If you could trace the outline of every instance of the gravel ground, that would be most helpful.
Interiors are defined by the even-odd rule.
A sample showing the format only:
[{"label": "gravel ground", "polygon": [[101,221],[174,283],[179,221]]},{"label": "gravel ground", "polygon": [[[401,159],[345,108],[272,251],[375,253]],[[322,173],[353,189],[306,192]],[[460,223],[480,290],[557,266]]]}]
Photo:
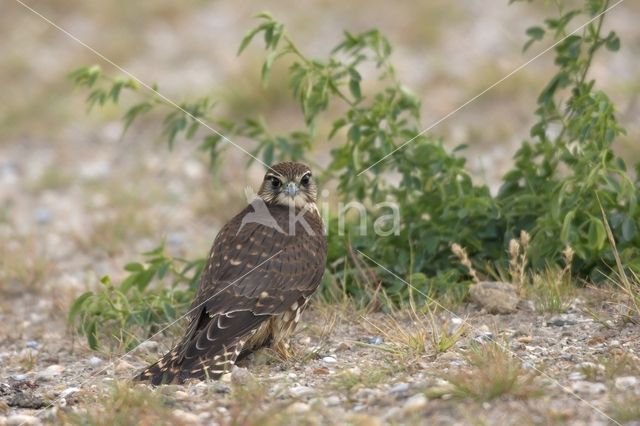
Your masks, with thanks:
[{"label": "gravel ground", "polygon": [[[421,424],[608,424],[614,422],[606,416],[626,421],[615,401],[640,402],[640,331],[636,324],[616,322],[616,305],[603,302],[603,293],[584,290],[564,315],[538,314],[522,303],[519,311],[508,315],[492,315],[473,305],[459,306],[455,315],[445,312],[440,316],[441,326],[466,327],[464,335],[445,353],[435,353],[429,344],[430,324],[420,316],[398,313],[391,324],[388,315],[358,313],[347,307],[316,305],[307,314],[294,340],[296,356],[283,362],[264,350],[218,381],[166,386],[150,391],[146,385],[133,385],[128,382],[133,373],[161,354],[170,344],[170,339],[148,342],[129,355],[109,357],[87,350],[83,343],[72,338],[47,298],[25,295],[4,303],[0,320],[4,329],[0,355],[0,424],[52,422],[102,424],[127,422],[197,424]],[[461,394],[453,383],[467,374],[484,380],[468,355],[495,342],[504,347],[518,369],[523,386],[494,399]],[[427,336],[420,350],[398,336]],[[584,313],[587,309],[599,312],[599,321]],[[462,323],[452,318],[467,318]],[[507,374],[499,368],[495,374]]]}]

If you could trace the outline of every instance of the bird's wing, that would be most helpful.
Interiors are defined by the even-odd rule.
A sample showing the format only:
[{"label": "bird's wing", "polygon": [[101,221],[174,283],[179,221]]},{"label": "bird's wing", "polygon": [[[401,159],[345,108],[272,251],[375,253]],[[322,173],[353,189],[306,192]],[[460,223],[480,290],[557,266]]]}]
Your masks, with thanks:
[{"label": "bird's wing", "polygon": [[[326,242],[319,217],[310,216],[312,234],[306,229],[297,229],[292,236],[260,223],[242,222],[243,216],[252,210],[245,209],[225,226],[217,236],[205,268],[198,293],[191,309],[191,323],[185,336],[176,349],[183,370],[200,368],[204,360],[210,360],[218,356],[236,359],[232,351],[240,349],[247,335],[255,331],[262,321],[288,310],[302,298],[306,299],[315,291],[323,275],[326,256]],[[277,209],[271,212],[278,223],[288,226],[288,209]]]}]

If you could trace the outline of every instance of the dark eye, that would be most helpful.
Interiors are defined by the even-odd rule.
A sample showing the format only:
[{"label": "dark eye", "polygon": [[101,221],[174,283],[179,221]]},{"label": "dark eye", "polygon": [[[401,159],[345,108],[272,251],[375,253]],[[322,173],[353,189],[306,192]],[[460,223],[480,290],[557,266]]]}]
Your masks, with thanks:
[{"label": "dark eye", "polygon": [[277,188],[281,186],[282,182],[277,177],[271,176],[273,177],[270,177],[272,187]]},{"label": "dark eye", "polygon": [[309,184],[311,176],[311,174],[310,173],[306,173],[302,178],[300,182],[301,182],[301,184],[305,186]]}]

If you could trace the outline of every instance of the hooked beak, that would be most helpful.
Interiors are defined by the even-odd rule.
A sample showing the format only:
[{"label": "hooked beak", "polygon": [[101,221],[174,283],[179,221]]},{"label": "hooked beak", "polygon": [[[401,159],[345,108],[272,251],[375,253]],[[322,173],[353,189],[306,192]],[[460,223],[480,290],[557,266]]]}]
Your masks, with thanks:
[{"label": "hooked beak", "polygon": [[288,196],[292,198],[293,198],[298,194],[299,190],[298,186],[293,182],[289,182],[285,187],[283,190],[283,193]]}]

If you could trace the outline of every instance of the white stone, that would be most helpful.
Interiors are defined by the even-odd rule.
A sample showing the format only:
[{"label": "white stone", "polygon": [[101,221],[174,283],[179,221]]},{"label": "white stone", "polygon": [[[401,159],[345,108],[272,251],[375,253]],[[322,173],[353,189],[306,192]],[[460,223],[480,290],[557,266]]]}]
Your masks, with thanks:
[{"label": "white stone", "polygon": [[515,311],[519,300],[515,286],[512,284],[504,282],[497,282],[485,281],[470,286],[469,293],[471,300],[485,309],[490,313],[507,314]]},{"label": "white stone", "polygon": [[91,366],[97,366],[103,363],[103,360],[100,358],[96,356],[92,356],[88,361]]},{"label": "white stone", "polygon": [[326,363],[336,363],[337,361],[338,360],[334,357],[330,356],[325,356],[327,357],[322,358],[322,361]]},{"label": "white stone", "polygon": [[398,383],[391,388],[389,392],[393,394],[394,393],[401,393],[407,391],[409,388],[409,384],[405,383]]},{"label": "white stone", "polygon": [[80,388],[76,387],[69,387],[60,393],[59,397],[61,398],[65,398],[70,395],[72,394],[80,391]]},{"label": "white stone", "polygon": [[300,397],[310,395],[314,393],[315,391],[313,388],[305,386],[295,386],[289,389],[289,394],[294,397]]},{"label": "white stone", "polygon": [[42,424],[39,418],[33,416],[22,414],[14,414],[16,415],[9,416],[6,420],[6,425],[9,426],[37,425],[41,425]]},{"label": "white stone", "polygon": [[639,386],[639,379],[633,376],[622,376],[624,377],[619,377],[615,379],[615,388],[619,390],[624,391],[634,389]]},{"label": "white stone", "polygon": [[65,369],[65,367],[61,365],[54,364],[49,366],[44,370],[47,372],[51,374],[52,375],[57,375],[64,371]]},{"label": "white stone", "polygon": [[66,368],[60,365],[55,364],[49,366],[35,375],[37,379],[45,381],[49,380],[53,377],[60,375]]},{"label": "white stone", "polygon": [[308,404],[301,402],[294,402],[294,403],[288,406],[286,410],[287,412],[292,413],[305,413],[309,411],[310,411],[310,407]]},{"label": "white stone", "polygon": [[427,404],[427,400],[426,396],[420,393],[412,396],[405,402],[403,406],[403,410],[405,413],[409,413],[417,411],[423,409]]},{"label": "white stone", "polygon": [[593,395],[602,394],[606,392],[606,385],[602,383],[597,383],[586,381],[577,381],[572,384],[571,388],[573,392],[580,394],[584,394]]},{"label": "white stone", "polygon": [[235,385],[241,386],[245,386],[255,381],[254,377],[251,372],[249,372],[246,368],[242,368],[235,366],[234,367],[231,373],[231,383]]},{"label": "white stone", "polygon": [[585,379],[585,375],[581,372],[571,372],[569,376],[569,380],[574,381],[580,381]]},{"label": "white stone", "polygon": [[172,413],[172,416],[179,420],[181,423],[192,424],[198,424],[200,423],[200,419],[198,415],[184,411],[179,409],[175,409]]},{"label": "white stone", "polygon": [[157,342],[148,340],[149,341],[144,341],[137,346],[132,352],[132,353],[136,354],[149,353],[153,353],[157,351],[158,347],[159,346]]},{"label": "white stone", "polygon": [[330,407],[339,405],[341,402],[340,397],[339,397],[335,395],[331,395],[324,400],[325,405]]},{"label": "white stone", "polygon": [[115,367],[115,372],[118,373],[123,373],[128,372],[135,369],[135,367],[129,363],[123,360],[121,360]]}]

